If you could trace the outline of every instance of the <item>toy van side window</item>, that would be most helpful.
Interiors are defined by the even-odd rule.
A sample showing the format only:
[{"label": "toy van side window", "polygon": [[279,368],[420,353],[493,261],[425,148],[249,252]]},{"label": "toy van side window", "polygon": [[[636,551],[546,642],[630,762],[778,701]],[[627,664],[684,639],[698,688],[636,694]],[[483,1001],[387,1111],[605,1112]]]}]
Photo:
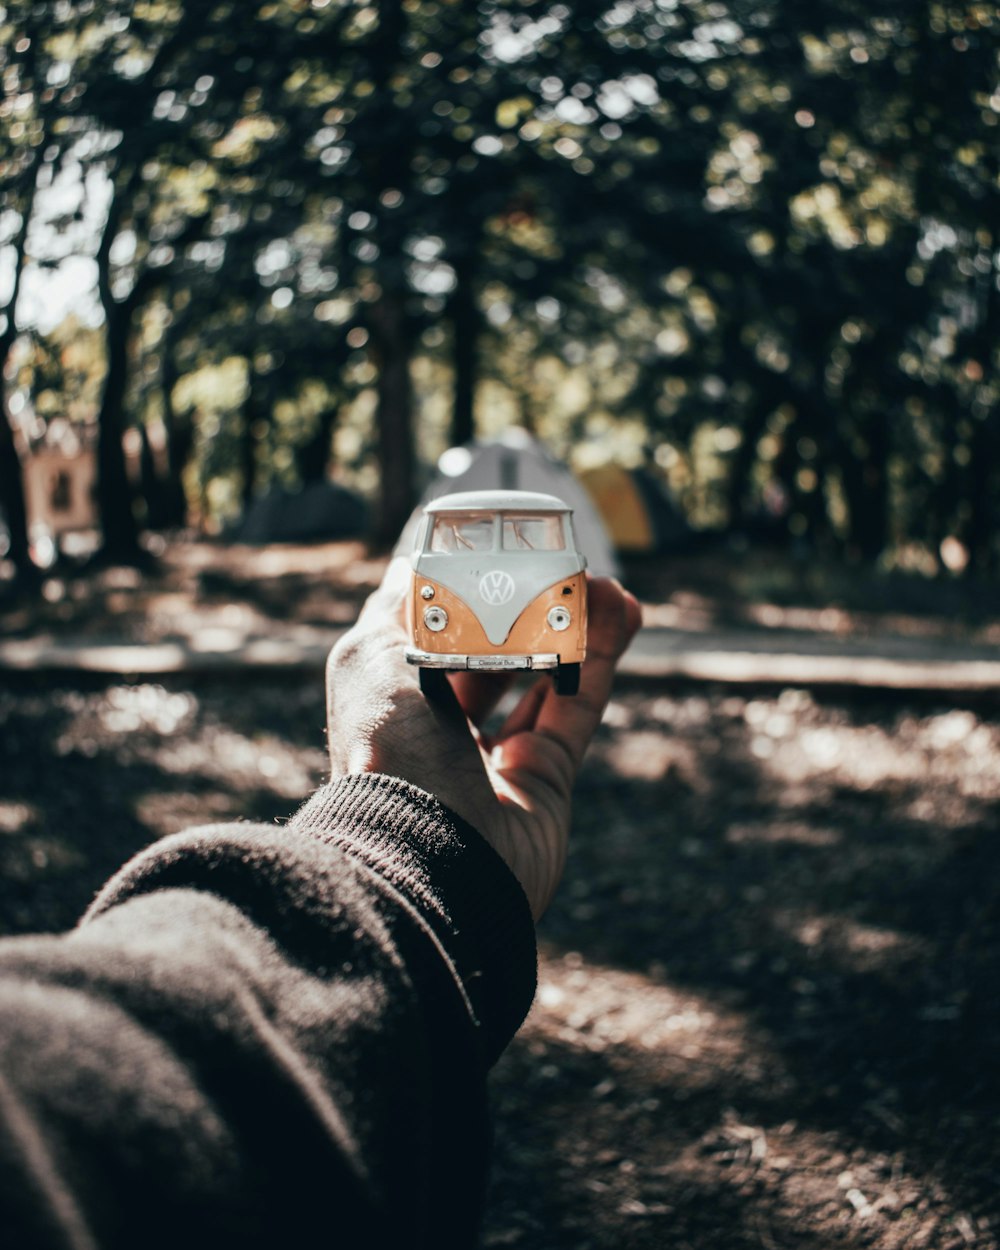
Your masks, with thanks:
[{"label": "toy van side window", "polygon": [[434,553],[465,554],[492,550],[493,545],[494,521],[492,516],[481,514],[446,514],[435,517],[429,550]]},{"label": "toy van side window", "polygon": [[561,519],[558,514],[548,515],[520,515],[511,514],[505,516],[503,522],[503,550],[510,550],[552,552],[566,549]]}]

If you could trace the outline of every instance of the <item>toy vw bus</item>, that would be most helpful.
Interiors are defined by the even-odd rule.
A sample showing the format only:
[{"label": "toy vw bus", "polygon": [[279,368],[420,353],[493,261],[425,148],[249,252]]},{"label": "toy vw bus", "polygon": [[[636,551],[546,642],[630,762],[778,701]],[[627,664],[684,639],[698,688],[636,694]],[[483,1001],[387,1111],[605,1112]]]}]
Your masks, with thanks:
[{"label": "toy vw bus", "polygon": [[587,631],[586,559],[576,548],[570,508],[555,496],[524,491],[491,490],[446,495],[428,503],[418,528],[412,557],[413,577],[408,603],[408,622],[412,645],[405,650],[408,662],[421,666],[421,686],[426,669],[498,671],[552,669],[557,692],[568,696],[577,693]]}]

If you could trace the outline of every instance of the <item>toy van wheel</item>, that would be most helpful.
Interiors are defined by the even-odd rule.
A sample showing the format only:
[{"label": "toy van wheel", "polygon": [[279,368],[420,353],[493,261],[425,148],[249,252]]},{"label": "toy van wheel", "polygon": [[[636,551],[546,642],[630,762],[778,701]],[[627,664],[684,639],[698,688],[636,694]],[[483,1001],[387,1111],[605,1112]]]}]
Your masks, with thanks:
[{"label": "toy van wheel", "polygon": [[554,681],[556,693],[565,696],[572,696],[578,693],[580,681],[580,663],[570,663],[558,665],[554,672]]},{"label": "toy van wheel", "polygon": [[446,674],[443,670],[424,667],[419,667],[419,681],[421,692],[429,699],[440,700],[448,683]]},{"label": "toy van wheel", "polygon": [[448,713],[461,718],[464,724],[464,714],[461,709],[457,696],[449,680],[446,670],[421,667],[419,671],[420,688],[426,699]]}]

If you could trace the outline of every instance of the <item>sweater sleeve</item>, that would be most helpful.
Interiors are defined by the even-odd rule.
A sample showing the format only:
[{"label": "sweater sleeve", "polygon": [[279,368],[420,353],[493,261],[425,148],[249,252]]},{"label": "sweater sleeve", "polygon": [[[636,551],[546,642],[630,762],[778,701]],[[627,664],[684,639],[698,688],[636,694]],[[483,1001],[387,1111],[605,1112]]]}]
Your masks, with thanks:
[{"label": "sweater sleeve", "polygon": [[534,935],[527,901],[507,867],[477,833],[432,797],[394,778],[349,777],[320,790],[284,827],[243,824],[204,827],[162,840],[130,862],[109,882],[72,934],[0,941],[0,1223],[12,1246],[88,1248],[211,1242],[214,1247],[299,1245],[453,1247],[472,1245],[482,1205],[488,1145],[485,1075],[524,1017],[534,992]]}]

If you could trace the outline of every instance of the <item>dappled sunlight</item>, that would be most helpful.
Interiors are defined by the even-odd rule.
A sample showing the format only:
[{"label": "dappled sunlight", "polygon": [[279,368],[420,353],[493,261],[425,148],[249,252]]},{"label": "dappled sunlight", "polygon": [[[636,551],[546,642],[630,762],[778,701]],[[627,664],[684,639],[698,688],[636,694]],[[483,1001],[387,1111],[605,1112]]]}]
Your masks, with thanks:
[{"label": "dappled sunlight", "polygon": [[[828,716],[807,691],[790,689],[770,697],[729,697],[718,704],[725,721],[741,738],[748,756],[775,781],[788,788],[819,783],[845,785],[864,791],[892,783],[938,783],[947,790],[957,786],[965,796],[986,799],[1000,797],[997,761],[1000,756],[1000,729],[978,721],[974,713],[956,709],[926,716],[902,715],[887,724],[853,723],[840,716]],[[700,697],[684,699],[657,699],[645,705],[642,718],[624,702],[612,702],[603,720],[611,738],[600,747],[614,771],[623,776],[651,779],[666,778],[672,770],[690,786],[700,786],[705,775],[702,733],[709,715],[709,704]]]},{"label": "dappled sunlight", "polygon": [[772,818],[753,821],[735,822],[725,828],[725,841],[733,845],[752,844],[784,844],[795,846],[823,848],[838,845],[844,837],[840,830],[815,823],[778,816]]},{"label": "dappled sunlight", "polygon": [[49,877],[62,875],[79,868],[85,861],[85,854],[67,838],[32,834],[17,839],[0,841],[0,875],[11,881],[27,884]]},{"label": "dappled sunlight", "polygon": [[[542,948],[538,992],[532,1012],[495,1076],[503,1114],[499,1147],[501,1176],[512,1164],[523,1185],[540,1165],[549,1197],[571,1212],[567,1234],[589,1239],[600,1229],[606,1243],[642,1246],[743,1244],[740,1235],[765,1248],[801,1243],[796,1233],[821,1218],[844,1239],[873,1240],[888,1250],[910,1250],[915,1215],[933,1210],[970,1246],[989,1224],[961,1202],[933,1167],[925,1168],[900,1139],[905,1127],[893,1096],[870,1095],[862,1102],[858,1132],[784,1113],[802,1078],[784,1063],[781,1043],[747,1011],[736,1010],[719,996],[596,962],[579,953]],[[501,1183],[488,1217],[485,1246],[528,1243],[532,1239],[525,1193]],[[877,933],[858,927],[854,942],[864,950],[883,949]],[[733,1222],[726,1242],[718,1237]]]},{"label": "dappled sunlight", "polygon": [[993,1249],[990,1152],[979,1149],[996,1116],[993,1088],[996,880],[995,812],[1000,780],[1000,726],[991,712],[878,695],[823,694],[799,688],[748,696],[728,688],[706,693],[619,693],[594,750],[595,771],[583,778],[567,882],[545,925],[571,955],[546,954],[541,966],[542,994],[526,1028],[531,1058],[555,1073],[531,1086],[539,1115],[552,1105],[560,1118],[553,1146],[576,1159],[563,1178],[566,1199],[609,1221],[601,1244],[613,1244],[626,1218],[635,1245],[796,1245],[819,1230],[889,1250],[911,1250],[915,1229],[937,1229],[929,1243]]},{"label": "dappled sunlight", "polygon": [[[767,694],[623,684],[611,703],[578,784],[567,875],[542,926],[538,997],[523,1030],[493,1074],[499,1138],[497,1178],[484,1246],[545,1245],[544,1228],[558,1224],[562,1245],[659,1250],[661,1246],[791,1247],[818,1229],[884,1250],[911,1250],[913,1228],[933,1228],[978,1250],[992,1250],[985,1227],[992,1161],[976,1149],[996,1115],[991,1073],[995,1038],[987,1007],[996,981],[991,919],[996,876],[993,830],[1000,763],[1000,722],[981,711],[898,700],[825,698],[798,688]],[[292,681],[175,679],[0,695],[0,731],[11,768],[0,810],[0,859],[11,893],[2,919],[9,932],[71,925],[109,872],[152,839],[216,819],[284,819],[325,776],[323,683],[307,674]]]},{"label": "dappled sunlight", "polygon": [[149,832],[153,839],[180,832],[186,829],[216,822],[246,819],[246,802],[240,793],[218,791],[193,794],[180,793],[172,789],[161,789],[138,795],[131,806],[135,816]]},{"label": "dappled sunlight", "polygon": [[[169,736],[188,725],[197,709],[197,702],[192,695],[185,693],[169,693],[162,686],[148,685],[112,687],[98,708],[97,714],[104,728],[113,734],[132,733],[145,727],[162,736]],[[64,747],[73,743],[74,727],[67,729],[68,737],[63,739]]]},{"label": "dappled sunlight", "polygon": [[[0,759],[0,930],[66,928],[116,866],[152,839],[210,819],[282,820],[325,778],[323,660],[386,569],[361,534],[389,549],[444,448],[524,425],[572,468],[643,469],[665,512],[622,563],[647,625],[621,660],[621,682],[578,779],[566,878],[544,921],[539,999],[499,1072],[501,1164],[486,1250],[829,1250],[999,1250],[997,1197],[1000,716],[998,283],[996,5],[736,4],[721,0],[610,0],[604,5],[284,0],[255,4],[0,3],[5,121],[0,146],[0,313],[10,476],[0,554]],[[287,491],[296,523],[306,519],[299,492],[324,481],[357,496],[357,522],[327,514],[315,546],[230,543],[256,502]],[[73,461],[19,501],[12,484],[73,442]]]},{"label": "dappled sunlight", "polygon": [[80,652],[80,667],[109,672],[159,672],[182,668],[187,655],[236,654],[255,649],[261,663],[283,663],[332,644],[333,632],[353,623],[367,594],[378,585],[387,562],[385,557],[369,557],[361,543],[323,543],[310,546],[281,545],[269,547],[212,544],[175,540],[163,552],[156,570],[142,577],[130,569],[68,569],[47,577],[39,604],[0,601],[3,663],[16,668],[28,667],[50,657]]},{"label": "dappled sunlight", "polygon": [[270,578],[321,572],[337,580],[343,577],[357,584],[377,585],[387,562],[383,559],[370,557],[362,542],[337,542],[302,545],[250,546],[236,544],[226,547],[197,544],[177,548],[177,556],[192,570],[200,573],[224,570],[242,578]]},{"label": "dappled sunlight", "polygon": [[27,884],[51,875],[57,875],[71,871],[83,864],[84,856],[79,848],[74,847],[70,839],[44,827],[41,808],[36,803],[0,800],[0,878]]},{"label": "dappled sunlight", "polygon": [[662,1051],[666,1058],[682,1060],[685,1079],[697,1085],[700,1072],[714,1067],[739,1068],[744,1066],[758,1073],[757,1057],[766,1050],[765,1039],[755,1034],[746,1017],[724,1007],[705,996],[679,990],[646,976],[596,964],[576,952],[544,955],[540,960],[538,997],[525,1027],[525,1038],[541,1037],[598,1053],[621,1045],[648,1051]]},{"label": "dappled sunlight", "polygon": [[833,960],[846,969],[861,972],[891,972],[919,958],[929,958],[934,953],[931,944],[924,938],[887,927],[862,923],[841,914],[826,915],[807,909],[776,908],[771,914],[771,920],[777,930],[787,934],[809,951],[822,945]]},{"label": "dappled sunlight", "polygon": [[1000,774],[997,770],[1000,736],[995,727],[979,725],[971,712],[951,711],[924,718],[905,716],[888,726],[836,724],[794,726],[777,712],[765,715],[754,727],[759,730],[749,744],[754,755],[776,780],[791,784],[825,780],[864,791],[892,784],[933,784],[946,791],[957,789],[967,798],[1000,799]]},{"label": "dappled sunlight", "polygon": [[20,833],[23,829],[37,822],[40,814],[37,806],[29,803],[5,800],[0,800],[0,835],[11,835]]},{"label": "dappled sunlight", "polygon": [[238,651],[248,642],[248,635],[243,629],[221,626],[202,629],[191,641],[192,650],[203,652],[213,652],[230,653]]},{"label": "dappled sunlight", "polygon": [[[230,787],[238,799],[247,791],[267,791],[292,801],[303,799],[318,785],[327,764],[323,750],[295,748],[282,737],[262,731],[250,734],[238,732],[212,715],[206,716],[195,695],[188,692],[171,692],[156,684],[111,687],[103,694],[75,701],[65,724],[53,743],[57,753],[64,756],[76,752],[88,755],[99,749],[119,751],[123,763],[144,763],[169,776],[193,776]],[[191,803],[184,803],[184,815],[191,815]],[[157,823],[162,826],[164,817],[158,814]],[[314,737],[322,740],[319,726]]]},{"label": "dappled sunlight", "polygon": [[613,744],[608,751],[608,763],[619,776],[652,781],[661,779],[673,771],[689,785],[696,786],[700,775],[700,768],[697,753],[690,746],[655,731],[641,731],[629,735],[628,739]]},{"label": "dappled sunlight", "polygon": [[704,774],[696,750],[685,741],[685,729],[703,726],[708,716],[708,702],[695,696],[684,700],[659,699],[652,702],[646,714],[638,717],[636,709],[623,700],[612,699],[605,710],[603,724],[612,731],[608,745],[596,748],[605,754],[607,764],[618,776],[653,782],[674,775],[689,787],[696,788],[703,784]]},{"label": "dappled sunlight", "polygon": [[318,748],[312,751],[291,750],[285,742],[269,734],[249,736],[235,732],[223,726],[207,724],[198,733],[145,748],[141,753],[142,757],[168,774],[185,775],[195,770],[204,778],[220,782],[249,784],[254,790],[267,791],[293,802],[301,800],[315,789],[328,769],[325,754]]}]

